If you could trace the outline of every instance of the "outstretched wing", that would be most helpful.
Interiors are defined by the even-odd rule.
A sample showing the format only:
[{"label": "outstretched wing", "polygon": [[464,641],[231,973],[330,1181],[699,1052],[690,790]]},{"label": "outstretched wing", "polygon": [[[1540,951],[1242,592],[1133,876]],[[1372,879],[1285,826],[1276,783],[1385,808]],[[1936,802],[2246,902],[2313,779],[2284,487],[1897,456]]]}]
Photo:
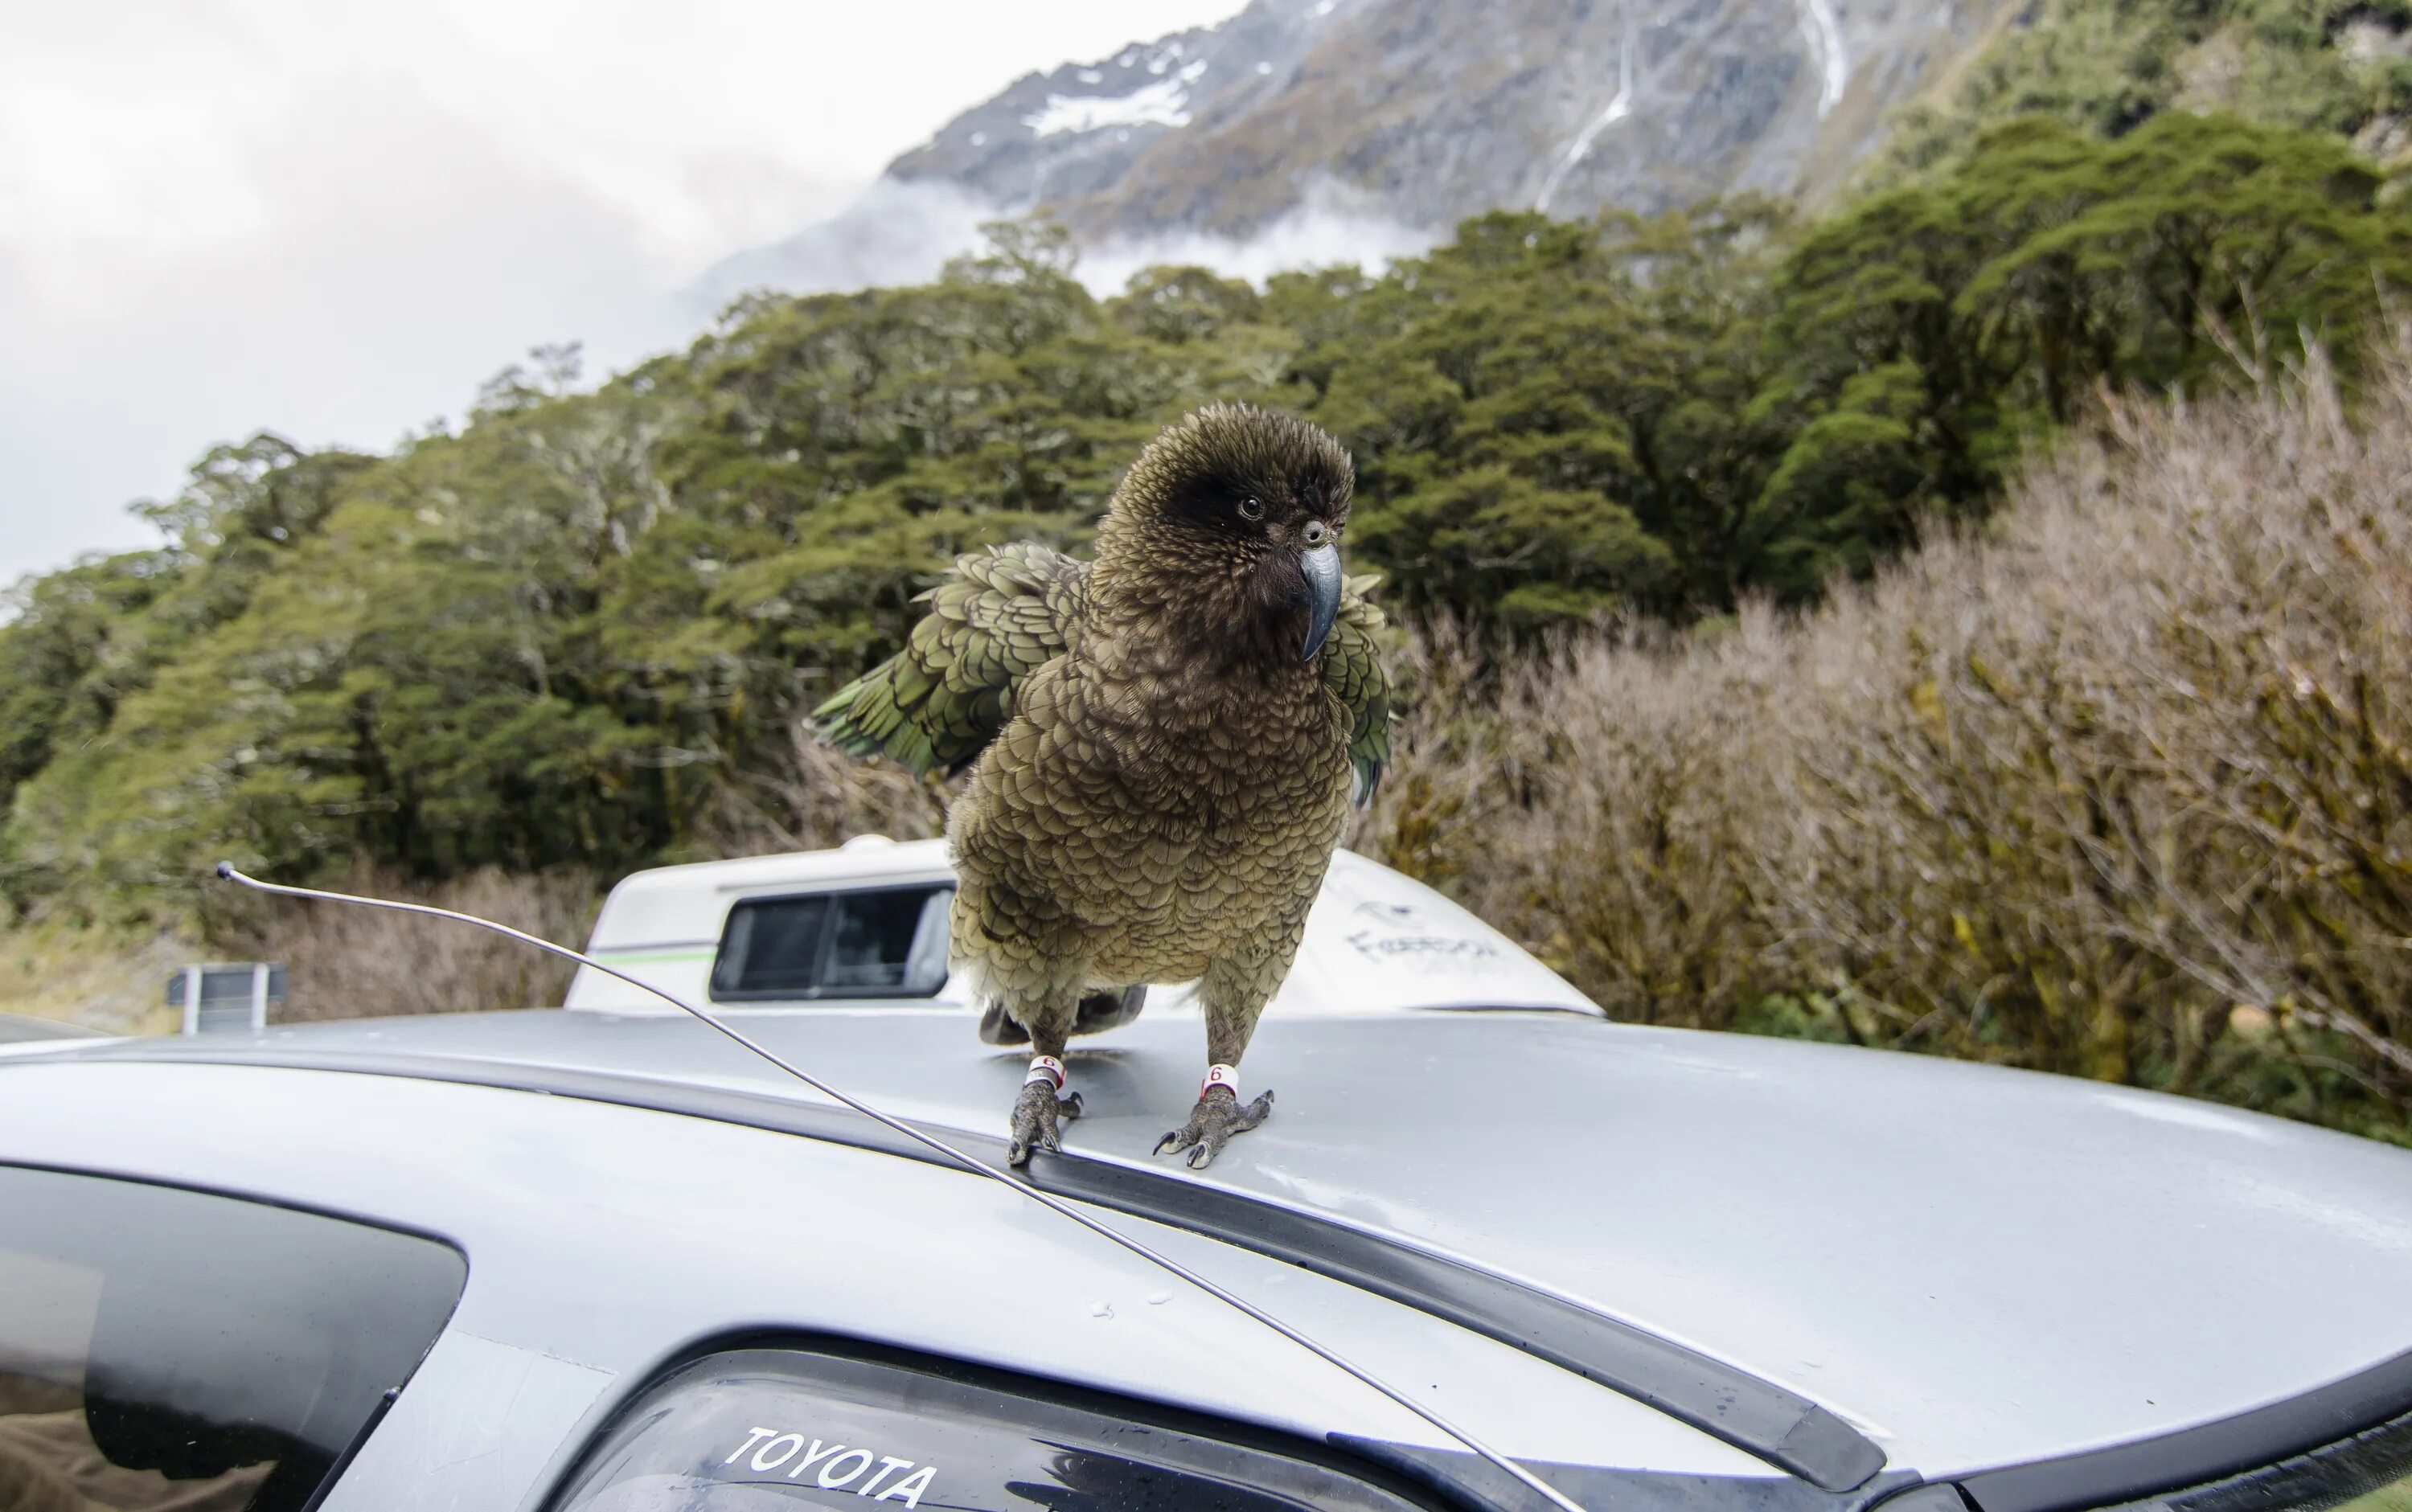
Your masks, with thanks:
[{"label": "outstretched wing", "polygon": [[823,737],[854,756],[884,754],[919,774],[936,765],[951,772],[968,765],[1010,720],[1020,684],[1043,664],[1065,652],[1084,613],[1089,566],[1037,543],[1021,542],[960,556],[949,578],[915,599],[931,605],[902,652],[850,683],[814,712],[813,720]]},{"label": "outstretched wing", "polygon": [[1377,653],[1375,634],[1385,623],[1380,609],[1367,597],[1380,576],[1367,575],[1345,581],[1340,610],[1322,653],[1322,670],[1326,685],[1351,713],[1353,721],[1349,756],[1353,771],[1352,801],[1360,808],[1369,802],[1390,755],[1390,683]]}]

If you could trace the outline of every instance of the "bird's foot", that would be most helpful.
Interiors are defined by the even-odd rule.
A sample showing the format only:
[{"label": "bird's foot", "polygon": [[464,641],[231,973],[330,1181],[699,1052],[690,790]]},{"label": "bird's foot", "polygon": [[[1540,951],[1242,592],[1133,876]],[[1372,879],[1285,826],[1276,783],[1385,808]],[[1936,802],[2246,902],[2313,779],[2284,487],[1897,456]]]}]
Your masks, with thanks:
[{"label": "bird's foot", "polygon": [[1232,1136],[1257,1127],[1271,1113],[1274,1094],[1269,1089],[1243,1105],[1233,1092],[1216,1086],[1201,1094],[1184,1127],[1167,1133],[1155,1148],[1155,1154],[1188,1151],[1187,1165],[1195,1170],[1208,1167]]},{"label": "bird's foot", "polygon": [[1079,1093],[1058,1099],[1054,1086],[1040,1079],[1024,1083],[1012,1111],[1009,1127],[1008,1165],[1017,1167],[1026,1165],[1034,1151],[1043,1150],[1051,1153],[1061,1152],[1057,1121],[1079,1118],[1083,1108]]}]

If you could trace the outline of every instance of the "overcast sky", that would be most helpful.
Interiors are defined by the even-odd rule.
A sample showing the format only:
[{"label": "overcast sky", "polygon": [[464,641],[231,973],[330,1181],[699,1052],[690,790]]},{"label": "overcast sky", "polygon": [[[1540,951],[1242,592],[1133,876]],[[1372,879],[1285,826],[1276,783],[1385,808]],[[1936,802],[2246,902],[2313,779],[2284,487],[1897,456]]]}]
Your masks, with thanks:
[{"label": "overcast sky", "polygon": [[836,211],[890,158],[1021,74],[1235,13],[1241,0],[420,0],[409,5],[318,0],[0,0],[0,586],[89,550],[149,543],[125,504],[174,491],[187,463],[213,443],[272,428],[302,443],[384,448],[428,418],[458,414],[482,380],[539,342],[583,339],[592,372],[685,340],[695,323],[671,292],[715,258]]}]

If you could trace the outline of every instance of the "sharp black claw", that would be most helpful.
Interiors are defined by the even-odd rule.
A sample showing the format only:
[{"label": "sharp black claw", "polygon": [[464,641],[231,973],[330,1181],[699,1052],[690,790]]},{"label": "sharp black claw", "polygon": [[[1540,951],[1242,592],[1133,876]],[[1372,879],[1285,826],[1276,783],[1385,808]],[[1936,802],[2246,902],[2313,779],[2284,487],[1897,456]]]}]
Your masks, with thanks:
[{"label": "sharp black claw", "polygon": [[1203,1169],[1212,1164],[1233,1136],[1257,1127],[1270,1113],[1273,1096],[1268,1090],[1252,1102],[1243,1104],[1227,1092],[1204,1094],[1198,1101],[1185,1126],[1166,1135],[1155,1147],[1155,1154],[1186,1152],[1186,1163],[1191,1169]]}]

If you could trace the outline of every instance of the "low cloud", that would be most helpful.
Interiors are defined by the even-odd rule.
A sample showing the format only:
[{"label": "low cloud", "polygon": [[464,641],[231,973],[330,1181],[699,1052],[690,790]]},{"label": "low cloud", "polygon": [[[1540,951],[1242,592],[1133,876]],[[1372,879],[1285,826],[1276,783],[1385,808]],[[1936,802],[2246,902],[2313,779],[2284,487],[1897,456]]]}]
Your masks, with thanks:
[{"label": "low cloud", "polygon": [[1439,232],[1405,224],[1382,213],[1361,195],[1327,182],[1311,188],[1303,202],[1247,238],[1233,238],[1212,233],[1184,232],[1109,239],[1082,251],[1077,275],[1096,293],[1120,291],[1133,275],[1148,266],[1193,263],[1260,285],[1271,273],[1350,263],[1376,270],[1396,259],[1421,255],[1442,239]]},{"label": "low cloud", "polygon": [[[778,242],[737,256],[710,270],[690,290],[691,308],[706,316],[744,292],[762,291],[800,294],[921,283],[936,277],[947,260],[981,245],[980,225],[1017,214],[948,182],[879,180],[839,215]],[[1386,215],[1362,194],[1328,183],[1311,188],[1302,203],[1245,238],[1189,231],[1104,238],[1081,247],[1075,275],[1099,297],[1119,292],[1141,269],[1169,264],[1199,265],[1257,284],[1275,272],[1351,263],[1375,269],[1430,249],[1441,237]]]}]

